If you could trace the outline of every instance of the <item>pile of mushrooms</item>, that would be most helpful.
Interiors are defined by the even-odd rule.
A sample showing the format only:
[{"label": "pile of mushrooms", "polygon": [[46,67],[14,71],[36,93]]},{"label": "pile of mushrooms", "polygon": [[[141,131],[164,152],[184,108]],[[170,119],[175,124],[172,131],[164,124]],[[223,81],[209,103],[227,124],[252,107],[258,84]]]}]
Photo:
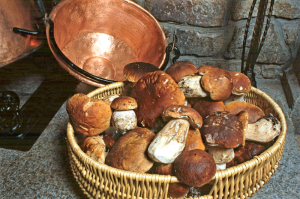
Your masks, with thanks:
[{"label": "pile of mushrooms", "polygon": [[96,161],[119,169],[141,173],[151,173],[176,176],[180,183],[170,183],[168,197],[177,198],[187,196],[193,187],[200,187],[209,183],[217,171],[239,164],[250,159],[266,150],[266,143],[272,142],[279,135],[281,127],[278,119],[271,114],[266,115],[258,106],[245,102],[244,97],[251,89],[250,80],[244,74],[234,71],[228,71],[211,66],[205,65],[198,68],[189,61],[179,61],[162,71],[152,64],[138,62],[129,64],[124,67],[124,77],[128,80],[121,96],[116,95],[108,96],[102,99],[92,99],[83,94],[76,94],[69,99],[66,107],[74,132],[83,151],[89,156]]}]

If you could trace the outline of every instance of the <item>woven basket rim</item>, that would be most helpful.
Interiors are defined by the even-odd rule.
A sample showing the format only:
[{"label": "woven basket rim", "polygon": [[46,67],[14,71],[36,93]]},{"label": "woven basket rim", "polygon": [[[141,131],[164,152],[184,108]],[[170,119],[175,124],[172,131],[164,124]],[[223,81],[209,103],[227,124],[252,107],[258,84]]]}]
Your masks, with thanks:
[{"label": "woven basket rim", "polygon": [[[281,130],[280,134],[274,144],[265,151],[259,155],[254,157],[254,158],[243,163],[226,169],[225,170],[217,171],[212,180],[213,181],[217,182],[217,179],[221,178],[227,175],[234,175],[238,173],[244,173],[252,167],[258,166],[262,162],[267,160],[271,156],[275,155],[279,148],[284,144],[287,128],[286,120],[284,114],[282,110],[276,102],[268,95],[262,91],[256,88],[252,87],[251,91],[262,97],[268,101],[278,114],[278,118],[281,123]],[[100,169],[105,171],[109,171],[117,175],[118,177],[121,172],[125,176],[131,179],[140,179],[151,180],[157,182],[164,182],[175,183],[180,181],[174,176],[154,174],[139,173],[117,169],[104,164],[99,163],[92,159],[84,153],[78,145],[74,135],[74,131],[72,125],[68,121],[67,132],[67,139],[75,155],[83,160],[85,166],[89,167],[90,164],[95,168]],[[118,82],[96,89],[86,95],[92,97],[104,92],[116,88],[125,86],[123,82]]]}]

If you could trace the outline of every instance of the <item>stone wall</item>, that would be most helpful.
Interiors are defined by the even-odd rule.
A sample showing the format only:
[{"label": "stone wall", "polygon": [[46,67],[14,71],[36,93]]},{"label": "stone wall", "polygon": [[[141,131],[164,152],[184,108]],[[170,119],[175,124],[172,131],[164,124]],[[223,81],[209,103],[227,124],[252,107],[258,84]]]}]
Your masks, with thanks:
[{"label": "stone wall", "polygon": [[[188,60],[194,63],[198,67],[202,65],[207,64],[226,69],[240,71],[244,33],[249,12],[253,0],[133,0],[150,12],[160,23],[169,42],[175,41],[176,46],[180,49],[181,55],[180,60]],[[283,75],[283,71],[291,66],[296,57],[298,48],[300,44],[300,0],[275,0],[270,27],[265,41],[256,63],[255,68],[256,78],[278,79]],[[252,36],[252,31],[256,20],[258,3],[257,2],[251,21],[247,41],[246,58]]]}]

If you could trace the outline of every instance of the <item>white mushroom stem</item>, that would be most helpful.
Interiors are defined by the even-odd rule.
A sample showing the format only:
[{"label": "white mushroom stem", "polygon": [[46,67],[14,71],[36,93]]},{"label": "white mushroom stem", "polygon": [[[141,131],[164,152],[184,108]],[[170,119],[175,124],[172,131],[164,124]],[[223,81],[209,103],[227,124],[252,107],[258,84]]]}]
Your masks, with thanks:
[{"label": "white mushroom stem", "polygon": [[270,115],[263,117],[256,122],[252,124],[248,124],[247,130],[246,133],[246,140],[250,141],[254,141],[262,143],[266,143],[271,141],[275,138],[280,134],[281,125],[277,118],[275,118],[272,114],[268,114]]},{"label": "white mushroom stem", "polygon": [[178,83],[178,85],[183,92],[184,94],[187,98],[196,97],[206,97],[210,94],[209,93],[203,90],[200,83],[202,76],[196,75],[188,75],[183,77],[182,77]]},{"label": "white mushroom stem", "polygon": [[156,162],[167,164],[174,162],[174,161],[178,155],[180,155],[183,150],[185,146],[186,139],[188,132],[190,124],[187,120],[183,119],[173,119],[168,122],[164,127],[156,136],[151,143],[148,148],[148,156]]},{"label": "white mushroom stem", "polygon": [[137,125],[137,118],[135,112],[132,110],[128,110],[126,111],[114,111],[112,115],[112,124],[115,129],[117,129],[117,131],[123,134],[124,134],[130,130],[134,129]]},{"label": "white mushroom stem", "polygon": [[206,148],[207,152],[212,156],[216,164],[222,164],[230,162],[234,157],[234,149],[230,148],[225,148],[221,146],[211,146],[207,145]]},{"label": "white mushroom stem", "polygon": [[216,164],[217,170],[217,171],[220,170],[225,170],[226,168],[226,163],[222,163],[224,164]]}]

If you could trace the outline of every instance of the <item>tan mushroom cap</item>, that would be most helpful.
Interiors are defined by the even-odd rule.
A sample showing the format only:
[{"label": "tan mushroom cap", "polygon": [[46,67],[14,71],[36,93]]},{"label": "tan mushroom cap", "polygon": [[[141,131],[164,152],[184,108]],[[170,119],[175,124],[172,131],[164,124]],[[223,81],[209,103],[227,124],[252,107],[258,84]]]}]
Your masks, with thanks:
[{"label": "tan mushroom cap", "polygon": [[159,68],[152,64],[144,62],[134,62],[126,65],[123,70],[123,74],[125,78],[126,79],[131,82],[136,82],[143,76],[147,73],[150,72],[152,72],[160,70]]},{"label": "tan mushroom cap", "polygon": [[193,108],[204,118],[208,115],[214,112],[219,111],[223,111],[225,110],[225,106],[223,102],[221,101],[214,101],[209,98],[203,98],[198,100],[194,103]]},{"label": "tan mushroom cap", "polygon": [[201,129],[201,134],[204,141],[207,145],[216,146],[222,146],[226,148],[235,148],[243,144],[243,128],[242,123],[237,116],[231,114],[225,111],[221,111],[223,112],[215,112],[207,116],[203,121],[203,125]]},{"label": "tan mushroom cap", "polygon": [[119,97],[114,99],[111,104],[111,108],[119,111],[131,110],[136,109],[138,105],[137,104],[136,100],[134,98],[127,96],[121,96]]},{"label": "tan mushroom cap", "polygon": [[179,181],[186,184],[190,186],[200,187],[205,184],[209,183],[215,174],[216,172],[216,164],[213,159],[208,153],[204,151],[199,149],[194,149],[196,150],[186,151],[182,152],[175,160],[173,164],[174,164],[174,166],[175,174]]},{"label": "tan mushroom cap", "polygon": [[194,109],[190,107],[181,105],[171,105],[164,110],[162,114],[162,118],[166,121],[167,121],[173,118],[180,119],[184,119],[188,120],[191,126],[195,128],[201,128],[203,121],[201,115]]},{"label": "tan mushroom cap", "polygon": [[184,76],[196,73],[198,71],[196,67],[192,62],[188,61],[178,61],[167,68],[165,72],[171,76],[175,82],[179,82],[180,79]]},{"label": "tan mushroom cap", "polygon": [[251,124],[255,122],[262,117],[266,115],[265,114],[263,110],[257,106],[249,103],[248,102],[234,101],[225,105],[225,111],[226,111],[234,115],[236,115],[242,111],[247,111],[248,113],[248,123]]},{"label": "tan mushroom cap", "polygon": [[226,99],[231,95],[232,91],[233,85],[230,74],[225,70],[218,68],[214,68],[209,70],[205,73],[201,79],[201,85],[204,90],[210,93],[210,98],[213,100],[218,101],[222,101]]},{"label": "tan mushroom cap", "polygon": [[231,76],[233,84],[232,94],[237,95],[243,95],[248,93],[251,89],[251,82],[249,78],[244,74],[240,72],[234,71],[228,71]]},{"label": "tan mushroom cap", "polygon": [[169,75],[162,71],[156,71],[151,73],[148,73],[141,78],[135,85],[132,91],[131,97],[135,98],[138,104],[138,108],[135,111],[139,122],[142,126],[146,127],[155,128],[156,122],[160,116],[164,109],[172,105],[183,105],[185,100],[184,94],[181,90],[177,84]]},{"label": "tan mushroom cap", "polygon": [[78,93],[73,96],[68,100],[66,108],[69,115],[70,121],[74,129],[74,131],[79,132],[87,136],[94,136],[99,134],[103,132],[110,127],[110,123],[112,112],[109,104],[106,103],[99,99],[90,98],[86,95]]},{"label": "tan mushroom cap", "polygon": [[208,65],[203,65],[198,68],[198,72],[200,75],[204,75],[205,73],[211,69],[215,68],[215,67]]},{"label": "tan mushroom cap", "polygon": [[185,147],[183,151],[190,150],[198,149],[205,150],[205,146],[200,133],[199,129],[192,129],[190,128],[188,132],[188,134],[186,140]]}]

